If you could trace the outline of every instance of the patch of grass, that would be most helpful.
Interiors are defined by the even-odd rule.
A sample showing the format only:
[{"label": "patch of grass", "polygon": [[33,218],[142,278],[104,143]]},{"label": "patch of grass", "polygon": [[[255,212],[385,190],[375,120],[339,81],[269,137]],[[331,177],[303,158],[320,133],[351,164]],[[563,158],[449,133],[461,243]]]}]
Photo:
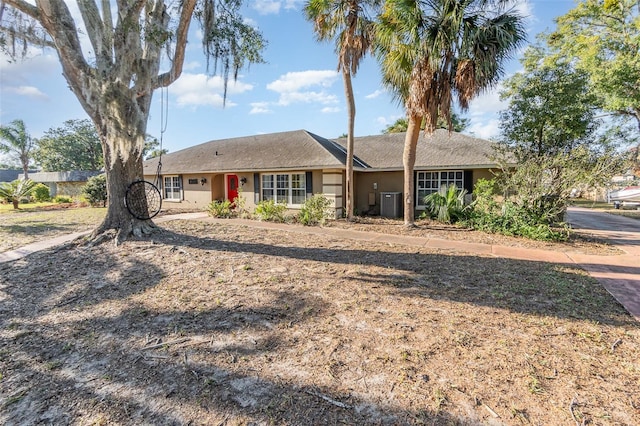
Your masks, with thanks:
[{"label": "patch of grass", "polygon": [[[20,208],[22,210],[0,210],[0,252],[11,250],[45,238],[52,238],[60,235],[89,230],[97,226],[106,214],[106,208],[92,208],[88,207],[60,209],[33,209],[29,210]],[[38,203],[37,206],[41,207],[50,203]]]},{"label": "patch of grass", "polygon": [[17,213],[21,211],[32,211],[56,205],[58,203],[52,202],[39,202],[37,203],[25,203],[19,205],[19,210],[14,209],[11,203],[0,203],[0,214],[13,213]]},{"label": "patch of grass", "polygon": [[571,206],[595,209],[609,210],[613,210],[613,205],[609,203],[601,201],[596,201],[579,198],[569,200],[569,205]]}]

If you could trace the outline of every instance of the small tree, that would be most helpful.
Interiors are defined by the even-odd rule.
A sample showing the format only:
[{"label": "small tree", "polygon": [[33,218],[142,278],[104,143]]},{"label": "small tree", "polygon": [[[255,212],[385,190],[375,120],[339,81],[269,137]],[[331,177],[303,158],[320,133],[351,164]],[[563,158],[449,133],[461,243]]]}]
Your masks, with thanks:
[{"label": "small tree", "polygon": [[80,170],[100,170],[104,167],[102,147],[95,127],[91,121],[86,120],[67,120],[62,127],[48,129],[42,138],[37,139],[37,147],[34,151],[34,158],[45,172]]},{"label": "small tree", "polygon": [[37,184],[37,183],[29,179],[21,180],[19,179],[11,182],[0,184],[0,198],[4,198],[8,202],[12,203],[14,209],[18,209],[20,200],[22,198],[30,196],[32,191]]},{"label": "small tree", "polygon": [[105,208],[108,197],[107,191],[106,176],[105,174],[101,174],[96,176],[91,177],[83,188],[83,195],[86,197],[90,204],[95,205],[102,203],[102,206]]},{"label": "small tree", "polygon": [[305,201],[298,216],[300,223],[308,226],[319,225],[323,225],[330,216],[329,208],[332,202],[322,194],[316,194]]}]

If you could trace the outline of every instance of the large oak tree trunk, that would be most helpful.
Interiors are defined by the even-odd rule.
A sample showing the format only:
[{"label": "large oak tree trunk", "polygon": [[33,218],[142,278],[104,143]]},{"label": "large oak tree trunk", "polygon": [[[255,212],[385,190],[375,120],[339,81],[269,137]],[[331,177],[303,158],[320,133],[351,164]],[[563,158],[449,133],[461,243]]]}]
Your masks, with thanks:
[{"label": "large oak tree trunk", "polygon": [[415,203],[414,196],[415,192],[414,175],[414,169],[416,157],[416,153],[417,145],[420,133],[420,125],[423,117],[416,115],[411,115],[408,120],[408,126],[406,134],[403,154],[404,176],[404,223],[406,227],[413,227],[415,224]]},{"label": "large oak tree trunk", "polygon": [[92,117],[98,129],[103,149],[107,185],[108,203],[107,215],[101,225],[94,232],[92,237],[97,238],[114,230],[116,244],[126,240],[131,234],[138,237],[152,233],[156,228],[151,220],[140,220],[133,216],[128,210],[125,203],[125,195],[130,184],[139,180],[144,180],[142,158],[151,95],[137,97],[127,89],[112,85],[106,92],[111,94],[111,100],[108,96],[100,100],[97,108],[88,110],[94,113]]}]

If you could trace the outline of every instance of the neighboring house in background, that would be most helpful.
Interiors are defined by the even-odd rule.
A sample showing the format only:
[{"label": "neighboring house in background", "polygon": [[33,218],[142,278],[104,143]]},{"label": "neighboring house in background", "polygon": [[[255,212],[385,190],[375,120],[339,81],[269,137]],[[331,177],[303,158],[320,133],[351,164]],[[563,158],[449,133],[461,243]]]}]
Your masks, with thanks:
[{"label": "neighboring house in background", "polygon": [[[62,195],[72,197],[76,197],[81,195],[83,186],[87,183],[88,179],[104,172],[100,171],[67,171],[65,172],[45,172],[29,173],[29,178],[34,181],[45,184],[49,187],[51,197],[58,195]],[[24,174],[20,174],[21,179]]]},{"label": "neighboring house in background", "polygon": [[[23,169],[3,169],[5,170],[0,170],[0,183],[9,182],[15,181],[16,180],[23,175],[22,170]],[[29,170],[29,174],[37,172],[34,170]]]},{"label": "neighboring house in background", "polygon": [[[328,198],[337,217],[342,216],[345,197],[345,167],[346,157],[345,140],[330,140],[303,130],[211,141],[162,156],[160,183],[164,206],[188,210],[202,210],[213,200],[232,200],[240,194],[245,198],[247,208],[251,209],[261,201],[270,199],[285,202],[290,209],[299,209],[306,199],[320,192]],[[424,209],[423,196],[439,189],[441,185],[455,184],[471,193],[477,179],[493,177],[489,169],[497,167],[490,159],[493,153],[492,142],[439,129],[433,136],[419,140],[415,168],[417,210]],[[402,217],[403,165],[404,133],[390,134],[355,138],[354,161],[354,195],[356,213]],[[154,183],[159,158],[155,158],[144,162],[145,179]]]}]

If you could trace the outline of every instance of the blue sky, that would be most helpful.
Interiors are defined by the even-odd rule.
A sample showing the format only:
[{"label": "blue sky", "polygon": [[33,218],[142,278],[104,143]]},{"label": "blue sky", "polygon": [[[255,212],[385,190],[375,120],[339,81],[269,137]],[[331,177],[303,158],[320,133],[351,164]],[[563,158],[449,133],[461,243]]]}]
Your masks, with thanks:
[{"label": "blue sky", "polygon": [[[163,147],[172,152],[210,140],[240,136],[304,129],[328,138],[334,138],[346,133],[347,120],[342,79],[336,71],[336,57],[331,43],[321,44],[315,41],[311,24],[305,20],[302,12],[303,0],[260,0],[248,2],[243,15],[260,29],[269,43],[264,55],[267,63],[254,65],[242,71],[236,83],[229,84],[226,108],[222,108],[222,83],[219,77],[208,75],[196,23],[192,24],[190,40],[183,75],[168,90],[166,130],[163,134]],[[39,138],[50,128],[61,127],[66,120],[88,118],[67,86],[55,53],[46,49],[21,62],[12,63],[0,56],[0,122],[4,125],[15,119],[23,119],[32,137]],[[404,115],[402,110],[381,85],[377,62],[367,57],[353,81],[356,104],[356,136],[379,134],[387,126]],[[554,28],[553,20],[575,6],[574,0],[530,0],[513,2],[527,18],[528,41],[533,42],[538,33]],[[504,106],[499,102],[498,89],[478,96],[464,116],[471,120],[467,133],[486,138],[495,137],[498,133],[497,113]],[[161,134],[162,93],[156,91],[147,132],[159,138]],[[516,60],[506,64],[507,76],[518,71],[521,64]]]}]

